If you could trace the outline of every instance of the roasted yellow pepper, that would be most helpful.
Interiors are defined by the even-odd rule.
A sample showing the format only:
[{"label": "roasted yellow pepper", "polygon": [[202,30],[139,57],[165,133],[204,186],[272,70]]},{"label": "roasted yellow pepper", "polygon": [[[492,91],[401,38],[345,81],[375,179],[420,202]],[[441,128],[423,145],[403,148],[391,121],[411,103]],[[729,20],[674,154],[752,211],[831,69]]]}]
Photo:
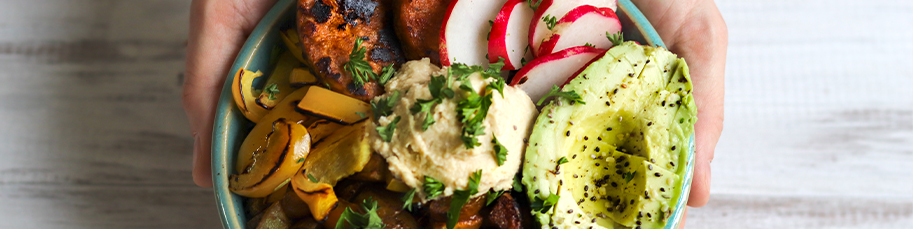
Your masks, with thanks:
[{"label": "roasted yellow pepper", "polygon": [[232,174],[229,178],[229,189],[236,194],[249,197],[265,197],[272,193],[297,173],[309,153],[311,141],[306,128],[299,123],[284,119],[280,119],[272,123],[272,131],[266,135],[266,144],[252,152],[247,164],[241,166],[241,171],[237,174]]}]

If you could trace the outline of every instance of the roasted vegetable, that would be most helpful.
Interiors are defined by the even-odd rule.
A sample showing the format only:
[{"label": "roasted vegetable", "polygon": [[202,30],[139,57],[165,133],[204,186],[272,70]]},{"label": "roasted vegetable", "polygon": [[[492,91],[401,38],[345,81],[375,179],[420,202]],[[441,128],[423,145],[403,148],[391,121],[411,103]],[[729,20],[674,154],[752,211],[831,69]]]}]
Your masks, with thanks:
[{"label": "roasted vegetable", "polygon": [[306,170],[303,170],[293,177],[291,182],[295,192],[307,205],[314,219],[319,221],[323,221],[334,207],[336,207],[338,201],[332,185],[325,183],[321,183],[308,174]]},{"label": "roasted vegetable", "polygon": [[335,131],[343,126],[343,125],[325,119],[321,119],[316,121],[307,127],[312,140],[315,144],[319,142],[331,134]]},{"label": "roasted vegetable", "polygon": [[295,28],[291,28],[293,29],[288,29],[284,31],[280,31],[280,36],[283,42],[290,53],[301,63],[305,63],[305,60],[302,55],[302,50],[301,45],[298,34]]},{"label": "roasted vegetable", "polygon": [[366,129],[366,122],[361,122],[350,126],[344,126],[337,130],[315,145],[313,147],[302,169],[306,171],[308,175],[312,176],[320,183],[324,183],[332,186],[342,179],[358,172],[362,171],[365,166],[368,162],[372,154],[367,137]]},{"label": "roasted vegetable", "polygon": [[273,204],[265,211],[263,213],[256,229],[287,229],[291,226],[291,222],[285,214],[279,202]]},{"label": "roasted vegetable", "polygon": [[292,69],[299,65],[298,61],[294,59],[293,55],[289,52],[282,52],[276,65],[263,87],[260,94],[256,100],[256,104],[268,110],[273,108],[283,99],[293,91],[293,89],[290,85],[290,76],[292,73]]},{"label": "roasted vegetable", "polygon": [[315,85],[319,83],[319,80],[306,68],[301,67],[293,69],[289,78],[289,82],[292,87],[297,88],[310,85]]},{"label": "roasted vegetable", "polygon": [[273,131],[273,127],[272,123],[280,119],[284,119],[290,122],[297,122],[303,125],[309,125],[315,118],[306,116],[293,110],[296,105],[307,92],[310,87],[306,87],[294,91],[262,118],[245,138],[239,150],[236,161],[236,172],[240,173],[250,164],[255,152],[261,151],[267,144],[267,135]]},{"label": "roasted vegetable", "polygon": [[417,60],[427,56],[433,64],[440,64],[440,56],[439,51],[441,31],[443,20],[451,0],[394,0],[392,9],[394,17],[394,24],[398,37],[401,41],[405,57],[409,60]]},{"label": "roasted vegetable", "polygon": [[245,117],[253,122],[259,122],[262,117],[268,112],[268,110],[256,104],[256,100],[260,93],[254,92],[253,81],[263,75],[261,71],[254,72],[241,68],[236,73],[232,81],[232,93],[235,103],[241,112]]},{"label": "roasted vegetable", "polygon": [[370,104],[321,87],[312,87],[298,104],[296,110],[304,114],[327,119],[342,124],[348,125],[366,119],[370,112]]},{"label": "roasted vegetable", "polygon": [[273,129],[266,137],[267,144],[251,153],[252,157],[248,160],[248,164],[243,165],[241,172],[237,174],[232,174],[229,178],[229,189],[239,195],[250,197],[264,197],[273,192],[296,173],[303,163],[310,150],[310,139],[305,128],[301,124],[284,119],[280,119],[272,123]]}]

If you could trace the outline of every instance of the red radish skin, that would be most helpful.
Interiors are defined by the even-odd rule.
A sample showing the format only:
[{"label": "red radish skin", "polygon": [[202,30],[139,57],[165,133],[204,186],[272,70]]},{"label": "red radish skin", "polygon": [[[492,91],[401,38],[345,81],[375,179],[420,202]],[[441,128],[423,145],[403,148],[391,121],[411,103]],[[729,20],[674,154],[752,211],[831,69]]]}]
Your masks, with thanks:
[{"label": "red radish skin", "polygon": [[521,61],[523,58],[532,59],[532,52],[527,50],[528,42],[527,36],[529,27],[525,25],[532,19],[533,10],[527,6],[527,0],[509,0],[501,9],[498,15],[494,20],[489,38],[488,48],[489,62],[492,63],[499,61],[499,58],[504,58],[505,65],[501,70],[515,70],[521,67]]},{"label": "red radish skin", "polygon": [[528,33],[530,47],[536,57],[541,56],[538,52],[541,43],[547,37],[549,30],[545,22],[542,21],[542,17],[547,16],[553,16],[557,18],[562,18],[573,9],[583,5],[590,5],[601,8],[603,7],[613,9],[613,12],[616,8],[616,0],[542,0],[534,14],[530,23],[529,35]]},{"label": "red radish skin", "polygon": [[579,46],[570,48],[548,55],[536,58],[519,70],[509,85],[517,86],[526,92],[533,101],[537,101],[543,96],[548,93],[553,85],[563,86],[567,79],[575,76],[572,73],[578,72],[595,57],[605,53],[606,50],[585,46]]},{"label": "red radish skin", "polygon": [[487,34],[490,30],[489,20],[496,17],[506,0],[453,0],[448,7],[443,20],[440,38],[440,57],[442,66],[449,66],[456,62],[472,65],[488,66],[487,50],[488,38]]},{"label": "red radish skin", "polygon": [[577,7],[559,20],[553,30],[549,32],[548,38],[540,45],[537,53],[545,55],[559,51],[566,48],[590,44],[597,48],[604,49],[610,48],[613,44],[606,38],[606,34],[614,34],[621,31],[621,24],[615,12],[610,8],[601,8],[589,5],[586,5]]}]

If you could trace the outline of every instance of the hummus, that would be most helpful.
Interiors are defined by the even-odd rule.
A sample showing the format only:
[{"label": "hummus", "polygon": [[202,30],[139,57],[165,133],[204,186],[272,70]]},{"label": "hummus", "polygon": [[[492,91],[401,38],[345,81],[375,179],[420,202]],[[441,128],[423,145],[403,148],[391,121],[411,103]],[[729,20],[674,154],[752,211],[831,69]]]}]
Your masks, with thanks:
[{"label": "hummus", "polygon": [[[444,98],[442,102],[431,109],[435,123],[423,131],[422,126],[426,112],[413,114],[410,110],[418,100],[433,99],[428,87],[432,76],[447,75],[446,69],[439,69],[426,58],[421,60],[407,62],[385,86],[387,93],[375,99],[387,98],[393,92],[398,91],[402,96],[396,101],[391,115],[379,117],[376,123],[372,122],[368,129],[373,130],[378,126],[387,127],[396,117],[400,118],[389,142],[382,140],[377,131],[369,131],[372,148],[387,160],[390,172],[408,186],[415,188],[422,200],[428,200],[427,195],[422,190],[425,175],[441,182],[445,188],[441,196],[451,196],[455,190],[465,189],[473,172],[481,170],[482,174],[478,189],[478,195],[484,194],[490,189],[497,191],[510,189],[515,175],[519,169],[526,144],[524,142],[538,113],[534,105],[526,93],[519,89],[511,86],[504,86],[503,96],[498,91],[493,90],[492,102],[487,115],[483,122],[484,134],[476,136],[480,145],[468,150],[460,138],[463,125],[458,116],[457,105],[468,94],[459,88],[461,82],[454,82],[451,87],[456,94],[452,99]],[[481,94],[486,86],[494,80],[475,73],[469,76],[472,88]],[[507,149],[506,161],[500,167],[497,163],[492,136],[496,137],[499,143]]]}]

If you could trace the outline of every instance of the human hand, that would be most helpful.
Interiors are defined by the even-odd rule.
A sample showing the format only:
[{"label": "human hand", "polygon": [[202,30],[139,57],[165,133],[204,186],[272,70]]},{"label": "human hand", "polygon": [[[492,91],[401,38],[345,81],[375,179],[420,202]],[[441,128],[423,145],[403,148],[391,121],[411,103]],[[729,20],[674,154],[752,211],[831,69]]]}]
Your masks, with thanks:
[{"label": "human hand", "polygon": [[253,1],[237,0],[194,0],[191,4],[191,11],[185,75],[183,86],[183,105],[189,121],[194,142],[193,155],[193,180],[199,187],[212,187],[211,166],[211,143],[214,112],[220,92],[229,68],[247,37],[259,21],[277,0],[257,0]]},{"label": "human hand", "polygon": [[711,169],[710,164],[713,158],[715,148],[723,128],[724,104],[724,80],[726,55],[728,43],[728,35],[727,26],[713,0],[682,0],[674,1],[632,0],[649,20],[662,38],[669,50],[684,58],[689,66],[693,84],[693,94],[698,111],[698,120],[695,126],[695,134],[696,154],[693,180],[688,205],[692,207],[702,207],[708,202],[711,176]]}]

